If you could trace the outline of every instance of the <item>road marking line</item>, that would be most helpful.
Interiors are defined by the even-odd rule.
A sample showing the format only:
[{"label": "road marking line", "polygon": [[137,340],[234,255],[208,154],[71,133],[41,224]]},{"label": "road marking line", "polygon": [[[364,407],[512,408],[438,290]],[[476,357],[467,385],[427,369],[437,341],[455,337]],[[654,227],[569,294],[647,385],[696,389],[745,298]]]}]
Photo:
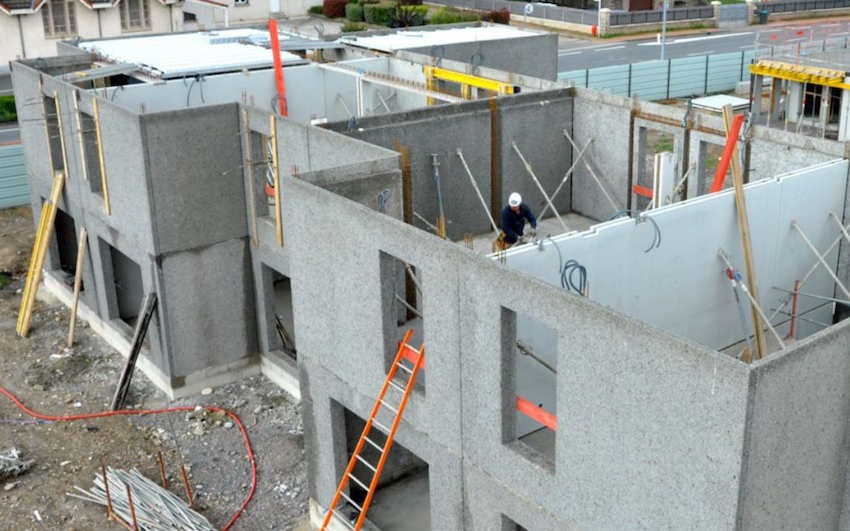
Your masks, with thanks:
[{"label": "road marking line", "polygon": [[[709,40],[730,37],[736,37],[748,35],[752,35],[754,32],[744,32],[740,33],[736,33],[716,35],[712,35],[700,37],[686,38],[682,38],[666,42],[667,45],[673,44],[697,42],[705,40]],[[640,43],[638,46],[661,46],[660,42],[653,41],[653,42]]]},{"label": "road marking line", "polygon": [[561,57],[579,54],[583,52],[580,51],[574,51],[576,52],[563,53],[559,53],[558,56]]},{"label": "road marking line", "polygon": [[596,52],[613,50],[625,48],[625,45],[620,45],[622,46],[618,46],[606,48],[602,48],[594,50]]}]

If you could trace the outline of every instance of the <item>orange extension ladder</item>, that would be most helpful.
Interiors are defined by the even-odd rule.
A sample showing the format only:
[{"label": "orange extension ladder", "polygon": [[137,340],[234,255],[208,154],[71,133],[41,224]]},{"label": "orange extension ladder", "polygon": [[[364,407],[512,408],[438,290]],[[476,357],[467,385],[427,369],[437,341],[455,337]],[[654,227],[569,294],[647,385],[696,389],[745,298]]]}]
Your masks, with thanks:
[{"label": "orange extension ladder", "polygon": [[[424,359],[424,343],[418,351],[408,346],[413,331],[408,331],[401,343],[396,357],[354,451],[321,527],[321,531],[325,531],[334,516],[350,530],[359,531],[362,527],[403,414],[414,386],[416,378]],[[350,480],[366,490],[367,494],[362,506],[353,501],[344,491]],[[336,507],[342,497],[360,514],[353,525]],[[352,472],[358,461],[373,472],[372,479],[367,483],[353,476]],[[360,456],[366,443],[379,451],[380,457],[378,464],[373,465]],[[383,425],[375,419],[382,407],[396,415],[390,429]],[[390,387],[402,395],[399,405],[393,406],[385,401],[385,396]],[[373,426],[377,426],[380,432],[386,436],[386,441],[382,446],[369,438]],[[406,371],[409,376],[405,387],[395,382],[394,378],[398,369]],[[412,369],[402,364],[402,360],[410,350],[417,355]]]}]

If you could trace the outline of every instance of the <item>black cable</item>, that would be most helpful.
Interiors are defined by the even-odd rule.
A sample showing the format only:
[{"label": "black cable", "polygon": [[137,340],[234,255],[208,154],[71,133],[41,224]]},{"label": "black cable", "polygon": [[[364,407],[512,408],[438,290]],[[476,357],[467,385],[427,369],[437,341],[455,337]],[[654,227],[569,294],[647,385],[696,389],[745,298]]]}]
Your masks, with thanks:
[{"label": "black cable", "polygon": [[[569,291],[574,291],[580,295],[584,295],[587,279],[587,269],[574,259],[569,259],[564,265],[561,271],[561,284],[563,288]],[[574,277],[578,275],[577,279]]]},{"label": "black cable", "polygon": [[660,247],[662,238],[660,228],[657,223],[652,217],[644,215],[644,213],[633,211],[635,210],[627,209],[618,212],[609,218],[607,221],[611,221],[620,217],[627,215],[634,218],[638,224],[647,221],[647,220],[651,222],[655,230],[652,243],[644,252],[648,253],[655,248]]},{"label": "black cable", "polygon": [[377,203],[378,211],[383,214],[386,213],[386,206],[393,192],[389,189],[386,189],[381,192],[378,195]]}]

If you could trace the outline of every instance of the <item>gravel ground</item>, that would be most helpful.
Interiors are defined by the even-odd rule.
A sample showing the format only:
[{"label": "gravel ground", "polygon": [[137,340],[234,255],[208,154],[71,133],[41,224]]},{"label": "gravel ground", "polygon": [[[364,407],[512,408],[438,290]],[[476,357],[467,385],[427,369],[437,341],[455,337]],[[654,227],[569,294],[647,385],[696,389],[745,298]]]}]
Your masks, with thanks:
[{"label": "gravel ground", "polygon": [[[105,508],[66,497],[74,485],[89,489],[102,463],[117,468],[138,468],[149,478],[159,481],[157,452],[164,453],[171,491],[186,498],[178,467],[185,462],[199,511],[219,528],[224,526],[249,493],[251,483],[250,464],[239,429],[226,416],[202,411],[116,417],[84,421],[35,423],[4,396],[0,395],[0,450],[14,447],[35,464],[28,472],[0,483],[0,531],[121,529],[116,523],[106,525]],[[0,212],[0,384],[35,411],[55,417],[107,411],[125,359],[89,329],[85,322],[79,322],[74,349],[65,349],[70,311],[48,296],[38,302],[29,339],[20,339],[14,331],[34,231],[29,211],[25,208]],[[300,408],[280,389],[260,376],[173,402],[153,387],[140,371],[135,372],[127,405],[149,409],[177,406],[214,405],[233,411],[243,420],[252,441],[258,468],[257,493],[232,530],[308,530],[306,468]]]}]

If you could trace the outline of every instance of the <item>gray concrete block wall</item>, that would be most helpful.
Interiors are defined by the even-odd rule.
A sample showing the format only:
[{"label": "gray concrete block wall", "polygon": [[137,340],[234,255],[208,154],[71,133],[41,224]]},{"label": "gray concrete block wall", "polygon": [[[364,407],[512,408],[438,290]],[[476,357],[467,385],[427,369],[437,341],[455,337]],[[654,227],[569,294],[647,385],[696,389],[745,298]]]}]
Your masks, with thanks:
[{"label": "gray concrete block wall", "polygon": [[[589,164],[619,209],[626,209],[630,192],[628,188],[629,142],[630,103],[628,99],[576,89],[571,136],[580,149],[590,142],[571,179],[572,199],[572,209],[583,215],[600,221],[609,219],[616,211],[606,199],[604,194],[584,164]],[[578,158],[578,151],[574,150],[573,157]]]},{"label": "gray concrete block wall", "polygon": [[[342,407],[347,408],[361,418],[367,418],[374,404],[375,396],[362,394],[312,358],[307,357],[302,360],[302,384],[308,382],[304,408],[313,414],[305,418],[305,439],[308,443],[309,460],[316,465],[311,467],[311,492],[324,509],[328,507],[348,463],[345,428]],[[431,529],[451,531],[463,529],[464,505],[462,461],[460,454],[449,450],[439,441],[418,430],[416,425],[403,420],[396,434],[396,441],[428,464],[430,501]]]},{"label": "gray concrete block wall", "polygon": [[[425,315],[425,340],[429,354],[426,368],[427,386],[424,396],[417,394],[408,406],[405,418],[453,452],[460,453],[460,364],[458,328],[457,269],[445,256],[445,249],[455,249],[454,245],[386,216],[379,216],[370,208],[358,205],[301,181],[286,179],[286,185],[290,190],[291,206],[285,210],[285,222],[300,236],[289,243],[293,284],[293,305],[298,308],[294,321],[299,334],[299,356],[321,365],[347,381],[360,393],[374,399],[386,374],[387,339],[384,335],[383,309],[380,296],[382,281],[379,264],[381,251],[414,265],[421,274]],[[329,259],[315,247],[318,241],[332,244],[335,256],[345,257],[338,261]],[[309,213],[320,210],[326,214],[310,220]],[[337,208],[341,204],[352,208]]]},{"label": "gray concrete block wall", "polygon": [[220,242],[247,236],[247,222],[245,192],[242,176],[242,151],[239,140],[240,124],[238,103],[187,109],[177,112],[147,114],[142,116],[144,143],[134,147],[144,149],[148,162],[148,177],[151,189],[158,255],[207,246]]},{"label": "gray concrete block wall", "polygon": [[745,449],[746,462],[742,474],[742,505],[739,517],[739,529],[756,529],[830,531],[838,529],[843,506],[842,526],[846,529],[848,512],[846,483],[848,442],[848,419],[850,413],[850,363],[848,340],[850,336],[850,323],[844,322],[830,329],[803,340],[789,352],[775,354],[753,365],[751,388],[751,406],[748,443]]},{"label": "gray concrete block wall", "polygon": [[167,309],[171,354],[172,376],[182,376],[216,367],[257,354],[255,306],[250,260],[247,239],[239,238],[207,247],[169,254],[162,257],[161,262],[164,284],[159,292],[162,304]]},{"label": "gray concrete block wall", "polygon": [[[481,66],[549,80],[556,80],[558,72],[558,35],[554,33],[541,33],[518,38],[448,44],[440,47],[443,53],[442,58]],[[431,55],[433,51],[430,47],[407,49],[408,52]]]},{"label": "gray concrete block wall", "polygon": [[[294,238],[291,244],[293,276],[307,279],[293,286],[300,340],[299,351],[311,401],[318,392],[339,393],[335,400],[346,405],[358,394],[362,403],[353,410],[363,415],[374,399],[384,374],[379,293],[379,251],[385,252],[416,265],[424,281],[428,386],[423,399],[415,394],[404,420],[422,434],[456,453],[455,437],[462,435],[462,458],[510,489],[517,498],[537,500],[555,518],[581,529],[621,530],[643,526],[655,529],[735,529],[747,410],[749,377],[745,365],[699,346],[675,338],[478,256],[304,183],[287,179],[293,204],[286,219],[310,240],[334,241],[334,260]],[[502,390],[500,311],[503,306],[532,317],[559,331],[559,426],[555,469],[546,469],[503,442],[501,427],[505,413]],[[332,443],[320,441],[316,495],[326,504],[338,478],[324,468],[332,460]],[[307,225],[301,214],[324,204],[330,215]],[[316,373],[332,373],[338,382],[317,384]],[[328,419],[312,427],[326,436]],[[459,411],[463,411],[462,434],[457,426]],[[367,235],[382,234],[377,242]]]},{"label": "gray concrete block wall", "polygon": [[[573,99],[565,94],[548,93],[520,98],[505,98],[500,100],[499,115],[500,135],[500,205],[507,205],[509,195],[514,191],[520,192],[525,203],[538,215],[542,213],[547,204],[546,200],[523,164],[513,147],[514,141],[547,194],[551,196],[561,183],[572,162],[572,150],[562,131],[572,129]],[[553,201],[559,213],[571,212],[571,188],[568,181]],[[547,216],[554,214],[550,209]],[[468,194],[469,199],[475,199]]]},{"label": "gray concrete block wall", "polygon": [[[403,113],[381,117],[360,120],[351,136],[363,141],[392,149],[396,138],[410,150],[412,193],[412,210],[435,224],[439,213],[432,154],[437,154],[448,237],[459,240],[466,233],[479,233],[491,230],[487,215],[480,204],[467,174],[457,153],[460,148],[489,208],[490,194],[490,111],[485,101],[474,104],[451,105],[428,109],[424,112]],[[345,131],[347,127],[333,123],[329,128]]]},{"label": "gray concrete block wall", "polygon": [[[464,411],[464,457],[524,498],[535,500],[561,519],[572,523],[579,529],[612,530],[644,528],[659,529],[734,529],[747,406],[747,373],[745,365],[698,345],[685,342],[591,302],[539,283],[496,263],[469,259],[461,283],[462,336]],[[504,444],[501,426],[514,411],[502,394],[504,368],[493,362],[502,345],[501,308],[508,308],[554,329],[558,335],[558,426],[554,469],[539,465],[510,444]]]}]

